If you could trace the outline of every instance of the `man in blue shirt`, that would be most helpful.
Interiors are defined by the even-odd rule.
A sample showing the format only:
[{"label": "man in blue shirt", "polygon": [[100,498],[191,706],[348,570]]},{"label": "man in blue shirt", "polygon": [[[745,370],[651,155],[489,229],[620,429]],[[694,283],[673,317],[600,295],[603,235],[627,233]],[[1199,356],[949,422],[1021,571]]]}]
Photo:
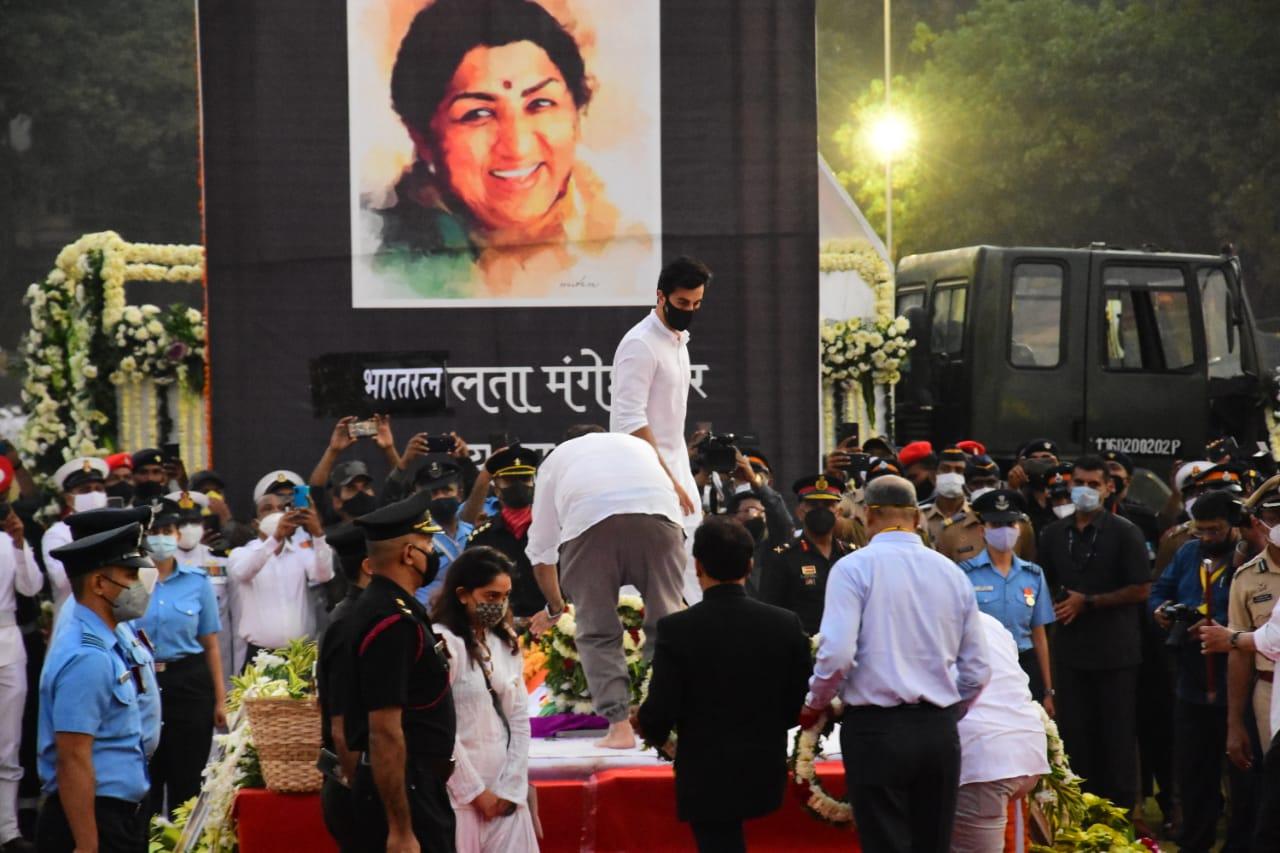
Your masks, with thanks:
[{"label": "man in blue shirt", "polygon": [[925,546],[918,535],[919,514],[913,484],[897,475],[882,475],[869,482],[864,490],[870,543],[837,562],[828,579],[820,642],[800,726],[813,727],[838,693],[845,703],[840,732],[846,780],[862,844],[865,850],[948,850],[960,777],[960,755],[957,722],[992,677],[973,587],[953,562]]},{"label": "man in blue shirt", "polygon": [[1165,605],[1183,604],[1195,613],[1189,631],[1185,619],[1171,635],[1177,643],[1173,650],[1178,663],[1174,723],[1175,763],[1183,805],[1183,832],[1178,841],[1181,850],[1193,853],[1212,850],[1216,837],[1216,826],[1223,806],[1220,782],[1226,742],[1226,654],[1204,654],[1194,638],[1206,617],[1218,624],[1228,624],[1229,592],[1233,572],[1232,559],[1239,536],[1236,528],[1245,522],[1242,506],[1234,495],[1224,490],[1201,495],[1192,509],[1196,537],[1182,545],[1150,591],[1149,606],[1158,624],[1167,630],[1176,627]]},{"label": "man in blue shirt", "polygon": [[430,609],[430,599],[442,585],[449,566],[459,553],[467,547],[467,541],[476,526],[460,518],[462,473],[459,466],[449,461],[431,460],[417,472],[414,486],[415,492],[427,492],[431,495],[430,510],[433,519],[442,529],[433,538],[433,549],[440,554],[440,569],[432,583],[417,590],[414,597]]},{"label": "man in blue shirt", "polygon": [[1049,586],[1039,565],[1022,559],[1014,551],[1021,531],[1019,524],[1025,517],[1023,499],[1017,491],[1001,489],[982,494],[971,506],[982,524],[986,547],[976,556],[958,564],[973,584],[979,609],[997,619],[1012,635],[1017,645],[1020,664],[1028,676],[1033,699],[1043,703],[1049,713],[1054,714],[1052,681],[1048,642],[1045,626],[1056,620]]},{"label": "man in blue shirt", "polygon": [[39,816],[36,845],[43,851],[101,850],[145,852],[148,840],[142,805],[149,789],[139,696],[143,680],[115,629],[118,624],[143,615],[150,596],[139,578],[139,568],[152,568],[151,560],[140,552],[143,527],[135,523],[79,539],[52,551],[66,569],[75,599],[74,607],[62,615],[69,622],[54,638],[41,675],[38,731],[39,773],[46,799]]},{"label": "man in blue shirt", "polygon": [[[115,633],[139,672],[143,683],[139,698],[139,708],[142,721],[144,750],[149,760],[156,751],[160,742],[161,720],[161,700],[155,665],[154,648],[148,636],[129,622],[121,622],[115,626]],[[150,504],[128,508],[109,508],[76,513],[65,519],[74,541],[94,534],[116,529],[137,521],[145,531],[152,523],[153,512]],[[62,619],[62,612],[73,613],[76,603],[73,596],[63,606],[55,622],[54,639],[72,619]],[[143,584],[153,584],[157,573],[153,568],[141,572]]]}]

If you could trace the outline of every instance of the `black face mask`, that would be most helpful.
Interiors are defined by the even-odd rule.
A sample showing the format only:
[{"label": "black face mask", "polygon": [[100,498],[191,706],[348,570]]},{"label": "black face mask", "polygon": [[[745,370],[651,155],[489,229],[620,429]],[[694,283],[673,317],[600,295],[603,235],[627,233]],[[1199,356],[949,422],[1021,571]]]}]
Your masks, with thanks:
[{"label": "black face mask", "polygon": [[1226,554],[1235,548],[1235,543],[1230,537],[1226,541],[1210,543],[1201,541],[1201,550],[1206,554],[1213,556],[1221,556]]},{"label": "black face mask", "polygon": [[140,484],[135,487],[133,491],[133,496],[135,505],[143,505],[150,504],[162,497],[165,493],[165,485],[158,483],[149,481]]},{"label": "black face mask", "polygon": [[832,510],[825,507],[811,509],[804,515],[803,524],[807,531],[818,536],[822,536],[831,532],[835,525],[836,517]]},{"label": "black face mask", "polygon": [[352,518],[356,518],[372,512],[377,508],[377,502],[376,497],[365,492],[360,492],[351,498],[343,502],[342,507],[344,512]]},{"label": "black face mask", "polygon": [[460,500],[456,497],[443,497],[432,499],[429,505],[429,510],[434,521],[446,523],[451,521],[456,515],[460,505]]},{"label": "black face mask", "polygon": [[915,484],[918,502],[922,502],[933,497],[935,490],[935,483],[931,480],[926,478],[920,482]]},{"label": "black face mask", "polygon": [[426,554],[426,568],[421,574],[421,587],[429,586],[439,573],[441,555],[433,549],[429,551],[419,548],[416,546],[410,546],[420,553]]},{"label": "black face mask", "polygon": [[534,487],[530,484],[518,483],[499,489],[499,497],[503,506],[513,509],[522,509],[530,506],[533,501]]},{"label": "black face mask", "polygon": [[121,481],[106,488],[106,494],[110,497],[119,498],[125,506],[129,505],[133,500],[135,493],[134,487],[129,482]]},{"label": "black face mask", "polygon": [[664,314],[667,324],[673,329],[679,332],[687,331],[690,327],[694,317],[695,311],[691,310],[676,308],[668,300],[664,304]]},{"label": "black face mask", "polygon": [[763,517],[756,516],[743,521],[743,525],[751,535],[754,541],[758,544],[763,541],[767,532],[766,521]]}]

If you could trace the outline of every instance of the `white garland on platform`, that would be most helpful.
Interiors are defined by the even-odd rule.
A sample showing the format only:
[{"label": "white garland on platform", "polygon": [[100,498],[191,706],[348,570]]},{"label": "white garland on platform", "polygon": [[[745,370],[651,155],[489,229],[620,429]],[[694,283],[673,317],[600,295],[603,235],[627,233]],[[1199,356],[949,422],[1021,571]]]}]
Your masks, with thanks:
[{"label": "white garland on platform", "polygon": [[[593,705],[576,646],[576,621],[571,604],[551,628],[539,640],[539,645],[547,660],[547,696],[543,713],[593,714]],[[647,670],[643,660],[645,634],[643,630],[644,606],[640,597],[632,595],[620,595],[618,605],[618,613],[623,625],[622,644],[631,684],[632,699],[637,700],[642,690]]]}]

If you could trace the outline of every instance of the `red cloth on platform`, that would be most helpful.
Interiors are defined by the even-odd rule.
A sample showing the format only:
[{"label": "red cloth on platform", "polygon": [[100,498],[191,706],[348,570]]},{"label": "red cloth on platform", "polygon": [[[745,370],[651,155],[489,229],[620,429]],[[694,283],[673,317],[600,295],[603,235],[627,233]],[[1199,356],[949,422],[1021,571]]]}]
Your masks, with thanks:
[{"label": "red cloth on platform", "polygon": [[[544,834],[542,853],[574,853],[585,848],[597,851],[695,851],[690,828],[675,819],[674,778],[669,766],[604,771],[587,780],[542,780],[535,782]],[[336,853],[336,847],[324,828],[318,795],[279,794],[263,790],[240,790],[235,804],[241,853],[280,853],[285,850],[312,853]],[[753,853],[772,851],[859,851],[855,832],[833,827],[808,815],[797,796],[788,796],[779,812],[747,823],[747,843]],[[838,762],[821,762],[816,768],[825,787],[836,797],[843,792],[843,769]]]}]

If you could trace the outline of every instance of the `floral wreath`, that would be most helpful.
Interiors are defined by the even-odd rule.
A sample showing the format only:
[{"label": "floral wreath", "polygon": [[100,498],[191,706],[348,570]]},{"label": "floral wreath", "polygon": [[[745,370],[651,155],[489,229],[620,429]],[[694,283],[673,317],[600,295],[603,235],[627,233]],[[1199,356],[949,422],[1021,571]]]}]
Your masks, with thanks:
[{"label": "floral wreath", "polygon": [[843,710],[841,701],[837,697],[832,704],[830,714],[824,713],[813,726],[797,730],[792,759],[794,783],[799,787],[803,800],[803,806],[813,816],[828,823],[839,826],[854,825],[854,818],[851,803],[833,798],[825,789],[816,772],[816,762],[821,756],[821,742]]},{"label": "floral wreath", "polygon": [[[99,455],[116,447],[117,427],[116,389],[125,382],[150,378],[159,383],[179,382],[183,387],[200,388],[204,382],[205,326],[202,312],[184,307],[126,306],[125,283],[131,281],[200,282],[204,273],[203,247],[128,243],[113,231],[86,235],[59,251],[54,269],[28,289],[23,302],[29,307],[31,328],[21,344],[25,373],[21,397],[29,418],[15,444],[42,484],[51,472],[76,456]],[[116,366],[109,375],[103,375],[105,365]]]},{"label": "floral wreath", "polygon": [[[565,611],[551,628],[542,634],[538,642],[546,658],[547,675],[545,682],[548,692],[547,699],[540,712],[543,715],[564,713],[593,714],[593,705],[576,643],[576,621],[572,605],[567,605]],[[648,669],[643,660],[644,635],[644,605],[639,596],[621,595],[618,604],[618,614],[623,626],[623,649],[630,679],[632,704],[638,703],[642,697]]]}]

